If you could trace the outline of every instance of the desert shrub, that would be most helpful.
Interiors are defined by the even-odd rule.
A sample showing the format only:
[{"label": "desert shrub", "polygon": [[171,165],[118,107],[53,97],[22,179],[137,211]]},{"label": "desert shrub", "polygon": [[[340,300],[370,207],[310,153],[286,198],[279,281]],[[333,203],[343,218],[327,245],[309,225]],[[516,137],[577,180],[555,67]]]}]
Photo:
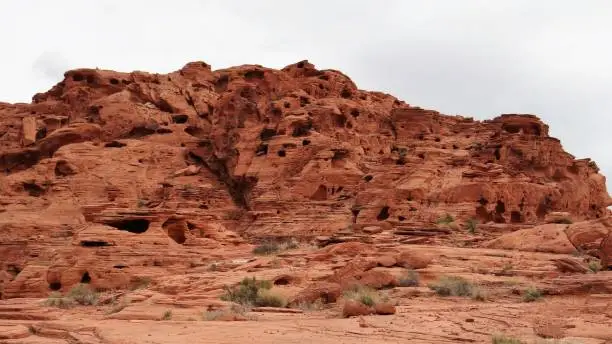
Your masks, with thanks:
[{"label": "desert shrub", "polygon": [[111,306],[107,311],[106,313],[108,314],[112,314],[120,312],[128,306],[129,306],[130,302],[129,298],[125,297],[124,297],[119,300],[114,300],[114,301]]},{"label": "desert shrub", "polygon": [[522,344],[523,342],[518,339],[511,337],[510,337],[503,335],[494,335],[492,338],[492,344]]},{"label": "desert shrub", "polygon": [[318,299],[313,302],[303,301],[293,307],[298,308],[306,312],[309,311],[318,311],[324,309],[324,302],[322,299]]},{"label": "desert shrub", "polygon": [[260,255],[270,255],[279,252],[280,250],[279,244],[272,242],[266,242],[255,247],[252,252],[255,254]]},{"label": "desert shrub", "polygon": [[591,272],[595,273],[599,272],[602,268],[602,267],[599,261],[593,260],[591,260],[588,265],[589,268]]},{"label": "desert shrub", "polygon": [[272,282],[265,280],[258,280],[254,278],[244,278],[238,285],[231,287],[224,286],[225,292],[221,297],[222,300],[227,301],[231,301],[243,305],[262,305],[258,303],[265,303],[266,301],[260,300],[260,295],[264,294],[259,290],[269,290],[272,286]]},{"label": "desert shrub", "polygon": [[412,287],[419,286],[419,280],[420,282],[419,276],[417,272],[413,270],[408,270],[399,280],[399,286],[402,287]]},{"label": "desert shrub", "polygon": [[98,299],[99,295],[94,291],[86,284],[80,284],[77,285],[69,291],[67,297],[73,299],[77,303],[83,305],[93,305],[97,304]]},{"label": "desert shrub", "polygon": [[429,285],[429,288],[433,290],[440,296],[471,296],[474,286],[470,282],[465,279],[461,277],[455,276],[443,276],[437,280],[439,281]]},{"label": "desert shrub", "polygon": [[259,289],[258,292],[257,297],[254,303],[255,306],[268,307],[287,307],[287,300],[283,296],[276,293],[270,290],[266,289]]},{"label": "desert shrub", "polygon": [[96,305],[98,300],[99,295],[95,291],[91,290],[87,284],[78,284],[68,292],[69,293],[65,296],[58,292],[54,292],[50,294],[48,298],[44,304],[48,306],[62,308],[70,308],[78,304],[83,305]]},{"label": "desert shrub", "polygon": [[284,251],[298,248],[299,244],[295,239],[287,239],[289,240],[272,241],[268,241],[258,245],[253,249],[253,253],[259,255],[269,255]]},{"label": "desert shrub", "polygon": [[173,315],[172,311],[170,310],[166,310],[162,315],[161,320],[171,320]]},{"label": "desert shrub", "polygon": [[467,222],[467,227],[468,233],[473,234],[477,233],[476,232],[478,222],[474,219],[469,219]]},{"label": "desert shrub", "polygon": [[523,294],[523,300],[526,302],[531,302],[535,301],[539,299],[543,296],[541,291],[534,287],[528,287]]},{"label": "desert shrub", "polygon": [[438,219],[436,222],[436,223],[441,224],[449,224],[454,222],[454,219],[452,215],[448,214],[446,214],[446,215],[439,218]]},{"label": "desert shrub", "polygon": [[63,296],[61,293],[57,292],[52,292],[44,303],[45,306],[61,308],[65,308],[64,309],[73,307],[76,304],[74,300]]},{"label": "desert shrub", "polygon": [[360,285],[354,285],[344,292],[344,298],[357,301],[367,306],[373,306],[377,303],[387,301],[386,298],[383,297],[374,289]]}]

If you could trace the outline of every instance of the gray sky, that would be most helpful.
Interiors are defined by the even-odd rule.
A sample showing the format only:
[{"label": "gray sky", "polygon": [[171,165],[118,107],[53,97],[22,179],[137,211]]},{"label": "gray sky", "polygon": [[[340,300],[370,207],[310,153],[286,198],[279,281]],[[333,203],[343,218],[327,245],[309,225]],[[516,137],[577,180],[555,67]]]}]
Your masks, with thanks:
[{"label": "gray sky", "polygon": [[608,190],[612,189],[612,93],[612,19],[612,0],[573,1],[557,0],[397,0],[373,1],[347,0],[303,1],[281,0],[155,1],[20,0],[0,2],[0,37],[3,47],[0,57],[0,101],[29,102],[35,92],[45,91],[60,80],[65,70],[81,67],[94,67],[124,71],[141,70],[163,73],[175,70],[192,60],[206,60],[214,69],[250,63],[279,68],[306,58],[319,67],[338,69],[350,76],[360,88],[388,92],[409,103],[449,114],[459,114],[484,119],[504,113],[530,113],[538,115],[551,126],[551,135],[561,139],[565,149],[579,158],[592,157],[608,177]]}]

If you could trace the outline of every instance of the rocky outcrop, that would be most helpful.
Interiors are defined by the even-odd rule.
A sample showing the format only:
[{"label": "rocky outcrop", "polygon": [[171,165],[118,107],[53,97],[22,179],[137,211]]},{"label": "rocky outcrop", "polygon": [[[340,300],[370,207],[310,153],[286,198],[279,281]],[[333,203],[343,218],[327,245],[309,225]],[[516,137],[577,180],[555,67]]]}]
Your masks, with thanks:
[{"label": "rocky outcrop", "polygon": [[[139,280],[214,262],[212,250],[233,248],[254,239],[296,237],[305,241],[318,237],[335,238],[335,233],[361,230],[358,234],[343,235],[343,241],[412,232],[439,235],[423,230],[448,213],[460,222],[475,217],[479,222],[528,226],[544,224],[552,212],[568,212],[574,221],[604,219],[612,203],[596,164],[588,159],[579,160],[564,152],[559,141],[548,135],[548,127],[533,115],[503,115],[483,122],[459,116],[448,116],[408,104],[390,95],[360,90],[346,75],[334,70],[320,70],[306,60],[276,70],[252,64],[214,71],[204,62],[190,62],[178,71],[163,75],[143,72],[122,73],[96,69],[80,69],[67,72],[64,79],[47,92],[36,94],[31,104],[0,104],[0,267],[0,289],[3,298],[45,295],[54,290],[66,290],[81,280],[101,289],[124,288]],[[444,236],[455,230],[445,228]]]}]

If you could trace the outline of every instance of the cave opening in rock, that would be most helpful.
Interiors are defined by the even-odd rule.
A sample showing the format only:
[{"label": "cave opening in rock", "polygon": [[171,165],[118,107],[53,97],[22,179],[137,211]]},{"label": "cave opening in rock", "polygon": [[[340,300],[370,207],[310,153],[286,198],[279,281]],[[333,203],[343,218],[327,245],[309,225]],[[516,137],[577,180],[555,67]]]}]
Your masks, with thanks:
[{"label": "cave opening in rock", "polygon": [[306,139],[305,138],[302,142],[302,145],[305,146],[309,145],[311,142],[310,140]]},{"label": "cave opening in rock", "polygon": [[115,78],[111,78],[110,81],[111,84],[115,85],[119,84],[119,80]]},{"label": "cave opening in rock", "polygon": [[45,193],[46,190],[40,186],[33,182],[23,182],[22,185],[24,189],[24,190],[28,192],[29,196],[38,197]]},{"label": "cave opening in rock", "polygon": [[176,218],[171,217],[162,224],[162,228],[166,231],[167,235],[174,241],[179,244],[185,243],[186,239],[186,230],[189,229],[189,224],[182,219]]},{"label": "cave opening in rock", "polygon": [[184,244],[186,240],[185,232],[184,229],[177,226],[174,226],[167,229],[168,231],[168,236],[174,241],[179,244]]},{"label": "cave opening in rock", "polygon": [[188,115],[182,114],[175,114],[177,115],[172,115],[172,122],[178,124],[183,124],[187,122],[189,118]]},{"label": "cave opening in rock", "polygon": [[286,151],[282,149],[278,151],[277,154],[280,157],[285,157],[286,155]]},{"label": "cave opening in rock", "polygon": [[519,223],[523,222],[522,220],[522,216],[520,212],[516,211],[512,211],[511,214],[511,223]]},{"label": "cave opening in rock", "polygon": [[373,178],[373,176],[371,175],[366,175],[364,178],[364,179],[366,182],[370,182]]},{"label": "cave opening in rock", "polygon": [[91,278],[90,274],[86,271],[87,272],[83,273],[80,283],[89,284],[91,282]]},{"label": "cave opening in rock", "polygon": [[380,211],[378,215],[377,214],[377,219],[378,221],[382,221],[388,219],[390,215],[389,213],[390,207],[388,206],[384,206]]},{"label": "cave opening in rock", "polygon": [[261,143],[257,148],[255,153],[257,157],[258,156],[267,155],[268,151],[268,146],[269,145]]},{"label": "cave opening in rock", "polygon": [[57,282],[53,282],[49,283],[49,289],[54,290],[52,291],[57,291],[61,289],[62,288],[62,284],[61,283],[56,281]]},{"label": "cave opening in rock", "polygon": [[262,141],[264,141],[268,140],[277,135],[277,131],[275,129],[271,128],[264,128],[260,133],[260,135],[259,136]]},{"label": "cave opening in rock", "polygon": [[496,160],[500,160],[501,156],[499,148],[496,148],[494,153]]},{"label": "cave opening in rock", "polygon": [[154,134],[157,130],[143,126],[137,126],[132,129],[128,134],[129,137],[136,138],[144,137],[150,135]]},{"label": "cave opening in rock", "polygon": [[398,220],[401,222],[406,220],[406,218],[405,217],[400,215],[399,217],[398,215]]},{"label": "cave opening in rock", "polygon": [[503,214],[505,211],[505,205],[503,201],[498,200],[496,204],[495,211],[499,214]]},{"label": "cave opening in rock", "polygon": [[97,247],[112,246],[110,243],[102,240],[83,240],[80,242],[80,246],[85,247]]},{"label": "cave opening in rock", "polygon": [[145,219],[123,219],[125,220],[120,220],[108,222],[106,224],[119,230],[130,232],[130,233],[141,234],[147,231],[150,225],[150,221]]}]

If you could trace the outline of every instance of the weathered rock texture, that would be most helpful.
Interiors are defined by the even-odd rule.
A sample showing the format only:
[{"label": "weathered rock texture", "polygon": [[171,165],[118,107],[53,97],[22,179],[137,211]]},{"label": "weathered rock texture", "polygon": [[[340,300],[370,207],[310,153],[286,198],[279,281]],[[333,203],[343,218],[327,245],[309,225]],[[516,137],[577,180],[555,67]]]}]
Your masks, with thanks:
[{"label": "weathered rock texture", "polygon": [[[125,73],[93,69],[72,70],[48,92],[34,95],[32,104],[0,104],[0,282],[2,298],[45,296],[52,290],[66,290],[77,282],[90,283],[100,289],[124,288],[141,282],[144,275],[183,271],[215,258],[206,252],[272,237],[291,236],[306,240],[364,228],[362,238],[393,229],[404,235],[437,235],[451,230],[427,231],[446,212],[463,221],[474,217],[482,223],[514,224],[525,227],[544,223],[550,212],[568,212],[575,221],[606,217],[612,203],[596,164],[588,159],[578,160],[564,151],[558,139],[548,136],[548,127],[533,115],[504,115],[482,122],[458,116],[449,116],[412,106],[384,93],[361,91],[349,78],[336,70],[318,70],[306,60],[277,70],[252,64],[214,71],[204,62],[193,62],[168,75],[141,72]],[[172,281],[165,281],[165,291],[173,290]]]}]

